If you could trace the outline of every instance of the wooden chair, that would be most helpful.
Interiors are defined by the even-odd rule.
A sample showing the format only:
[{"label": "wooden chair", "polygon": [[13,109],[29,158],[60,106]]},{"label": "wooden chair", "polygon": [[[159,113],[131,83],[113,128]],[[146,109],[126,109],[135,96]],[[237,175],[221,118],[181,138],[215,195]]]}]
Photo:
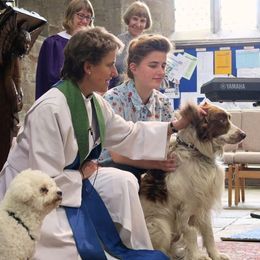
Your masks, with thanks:
[{"label": "wooden chair", "polygon": [[235,168],[234,174],[235,182],[235,205],[237,206],[240,201],[245,202],[245,180],[248,179],[260,179],[260,168],[252,167],[250,167],[246,165],[241,165],[237,164]]},{"label": "wooden chair", "polygon": [[227,168],[225,174],[225,178],[227,179],[228,189],[228,207],[231,207],[232,205],[232,200],[233,184],[233,171],[234,173],[233,165],[229,164]]},{"label": "wooden chair", "polygon": [[[235,153],[238,149],[239,148],[237,144],[234,145],[228,144],[229,145],[225,145],[224,150],[223,160],[226,166],[227,166],[225,174],[225,178],[227,179],[228,189],[228,206],[231,207],[232,205],[232,198],[234,174],[234,157]],[[231,114],[231,119],[232,123],[236,125],[237,127],[241,128],[241,110],[229,110],[231,111],[227,111]]]},{"label": "wooden chair", "polygon": [[241,193],[241,199],[243,203],[245,200],[245,179],[260,179],[260,127],[259,121],[260,119],[260,110],[243,110],[241,120],[241,128],[247,135],[245,139],[242,144],[242,151],[237,151],[234,156],[234,160],[235,168],[234,172],[235,184],[235,206],[240,202],[240,191]]}]

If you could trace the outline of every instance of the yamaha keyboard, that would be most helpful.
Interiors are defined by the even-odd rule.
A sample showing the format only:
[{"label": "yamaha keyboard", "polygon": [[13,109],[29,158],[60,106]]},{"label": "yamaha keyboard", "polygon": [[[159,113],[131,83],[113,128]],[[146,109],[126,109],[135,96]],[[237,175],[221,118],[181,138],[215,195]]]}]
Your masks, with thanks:
[{"label": "yamaha keyboard", "polygon": [[234,102],[235,101],[244,101],[242,102],[248,101],[255,102],[259,103],[260,99],[260,78],[215,78],[210,81],[202,85],[201,89],[201,93],[205,94],[206,97],[211,101],[227,102],[228,101]]}]

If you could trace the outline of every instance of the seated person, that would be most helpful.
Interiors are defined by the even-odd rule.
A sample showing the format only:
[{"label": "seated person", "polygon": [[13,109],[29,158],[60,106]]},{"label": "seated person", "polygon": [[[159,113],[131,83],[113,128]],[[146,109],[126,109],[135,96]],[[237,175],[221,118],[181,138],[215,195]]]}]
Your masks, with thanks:
[{"label": "seated person", "polygon": [[[137,38],[132,40],[129,46],[127,62],[127,74],[129,79],[120,85],[108,91],[104,94],[104,98],[110,103],[115,112],[121,116],[126,120],[135,122],[140,121],[159,121],[166,122],[173,119],[173,109],[172,105],[167,97],[158,90],[165,77],[166,57],[172,46],[168,39],[160,35],[142,35]],[[104,150],[100,158],[101,165],[105,166],[116,167],[125,170],[131,171],[140,181],[140,175],[148,169],[158,169],[166,171],[170,171],[175,169],[175,163],[172,157],[164,161],[153,160],[134,160],[112,151]]]}]

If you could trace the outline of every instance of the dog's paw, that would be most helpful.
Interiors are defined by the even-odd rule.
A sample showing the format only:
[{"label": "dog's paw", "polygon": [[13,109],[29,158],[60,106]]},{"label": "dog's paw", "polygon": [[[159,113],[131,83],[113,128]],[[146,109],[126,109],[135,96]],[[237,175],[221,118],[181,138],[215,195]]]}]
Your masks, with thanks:
[{"label": "dog's paw", "polygon": [[187,260],[212,260],[212,258],[211,258],[206,254],[202,252],[199,252],[195,254],[190,255],[192,254],[190,254],[186,255],[184,259]]},{"label": "dog's paw", "polygon": [[186,254],[185,248],[178,248],[177,250],[176,248],[172,254],[172,255],[171,259],[174,260],[184,260],[185,258],[185,252]]},{"label": "dog's paw", "polygon": [[210,259],[215,260],[230,260],[229,256],[225,254],[220,254],[216,257],[213,257]]},{"label": "dog's paw", "polygon": [[[203,254],[197,257],[197,258],[194,258],[194,259],[196,259],[196,260],[212,260],[212,258],[210,258],[210,257],[204,254]],[[192,259],[193,259],[193,258]]]}]

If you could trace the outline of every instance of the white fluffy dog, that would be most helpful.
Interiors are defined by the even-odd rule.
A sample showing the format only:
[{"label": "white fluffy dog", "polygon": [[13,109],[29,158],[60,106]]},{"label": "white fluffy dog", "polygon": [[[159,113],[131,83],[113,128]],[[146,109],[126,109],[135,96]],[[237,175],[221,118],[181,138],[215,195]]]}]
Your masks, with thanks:
[{"label": "white fluffy dog", "polygon": [[60,204],[62,197],[62,193],[53,179],[46,174],[40,171],[28,169],[22,172],[15,177],[11,183],[0,205],[0,260],[24,260],[31,259],[34,253],[36,241],[39,239],[41,225],[44,218],[48,213]]},{"label": "white fluffy dog", "polygon": [[[174,259],[178,258],[178,252],[176,249],[177,241],[180,241],[183,246],[182,259],[189,260],[226,260],[230,257],[219,253],[215,245],[211,221],[211,209],[220,203],[222,191],[224,184],[224,168],[218,160],[218,157],[222,155],[224,144],[234,144],[239,142],[245,138],[245,133],[231,123],[229,114],[224,110],[210,104],[205,103],[203,109],[207,112],[206,116],[202,118],[198,116],[196,107],[188,105],[180,112],[191,117],[191,123],[187,128],[180,131],[177,136],[172,136],[169,149],[169,154],[175,154],[179,164],[176,171],[167,173],[152,171],[144,176],[141,183],[140,196],[148,228],[154,248],[163,251]],[[203,244],[206,248],[208,255],[200,251],[197,244],[197,231],[202,235]]]}]

